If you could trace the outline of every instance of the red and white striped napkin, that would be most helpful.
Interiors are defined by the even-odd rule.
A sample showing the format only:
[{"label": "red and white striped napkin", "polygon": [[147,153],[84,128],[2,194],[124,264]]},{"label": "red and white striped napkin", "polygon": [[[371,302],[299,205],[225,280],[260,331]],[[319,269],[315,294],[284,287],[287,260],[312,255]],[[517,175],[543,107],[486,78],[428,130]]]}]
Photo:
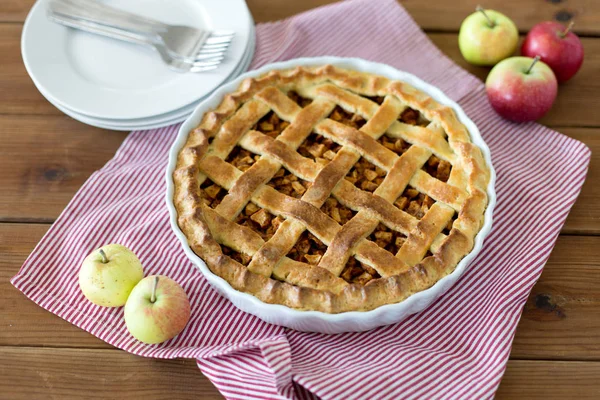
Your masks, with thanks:
[{"label": "red and white striped napkin", "polygon": [[[404,398],[492,398],[503,374],[522,308],[553,247],[560,230],[586,176],[590,152],[584,144],[535,123],[515,125],[499,118],[488,104],[482,83],[448,59],[432,44],[406,12],[393,0],[356,0],[319,8],[284,21],[257,26],[257,48],[253,66],[304,56],[328,55],[358,57],[388,64],[414,74],[436,86],[460,104],[478,126],[490,148],[498,177],[494,227],[483,249],[459,282],[428,309],[397,324],[363,333],[333,335],[302,333],[267,324],[240,311],[214,291],[188,259],[170,228],[164,199],[167,153],[179,126],[131,133],[112,160],[86,182],[11,282],[34,302],[113,345],[139,355],[153,357],[194,357],[201,369],[227,399],[306,398],[317,396],[325,399]],[[166,274],[180,282],[190,296],[193,310],[191,322],[180,336],[162,345],[148,346],[135,341],[126,331],[122,308],[111,309],[94,306],[83,297],[76,281],[81,260],[94,248],[114,241],[132,248],[143,262],[147,274]]]}]

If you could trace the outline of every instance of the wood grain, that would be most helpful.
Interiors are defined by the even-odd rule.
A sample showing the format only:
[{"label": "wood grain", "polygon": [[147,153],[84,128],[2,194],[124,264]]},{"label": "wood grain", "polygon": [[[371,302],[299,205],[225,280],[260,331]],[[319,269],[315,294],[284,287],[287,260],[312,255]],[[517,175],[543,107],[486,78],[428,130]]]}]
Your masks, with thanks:
[{"label": "wood grain", "polygon": [[17,116],[0,116],[0,123],[3,133],[3,140],[0,149],[0,168],[3,172],[0,176],[0,221],[53,221],[84,182],[94,171],[100,168],[110,159],[126,136],[125,132],[108,131],[84,125],[66,116],[30,116],[25,119]]},{"label": "wood grain", "polygon": [[[11,286],[9,280],[50,225],[44,224],[0,223],[0,397],[14,399],[51,398],[162,398],[166,399],[221,398],[212,384],[201,374],[192,360],[155,360],[140,358],[114,349],[100,340],[40,308]],[[110,159],[126,134],[104,131],[75,122],[64,116],[40,95],[25,71],[20,54],[20,38],[23,20],[35,0],[2,0],[0,7],[0,116],[2,145],[0,151],[0,221],[53,221],[88,176]],[[600,398],[600,308],[600,297],[597,289],[600,282],[600,237],[561,236],[543,273],[526,304],[514,341],[510,360],[497,399],[525,398],[529,399]],[[600,178],[600,129],[564,128],[569,127],[600,127],[600,84],[596,78],[600,69],[600,38],[583,38],[586,58],[582,71],[570,82],[561,86],[555,107],[541,122],[588,144],[593,153],[587,182],[564,227],[563,233],[600,235],[600,190],[597,183]],[[600,36],[600,7],[597,0],[488,0],[482,5],[508,14],[523,32],[544,19],[575,20],[577,34]],[[459,54],[456,34],[462,21],[480,1],[400,0],[409,12],[444,53],[484,80],[488,69],[469,66]],[[247,0],[256,22],[274,21],[333,1],[329,0]]]},{"label": "wood grain", "polygon": [[[571,360],[600,360],[600,343],[597,339],[600,335],[600,296],[595,288],[600,287],[600,237],[561,236],[539,281],[534,288],[518,327],[512,353],[512,358]],[[0,224],[0,346],[22,346],[112,348],[107,344],[44,310],[28,300],[8,282],[47,229],[49,225],[35,224]]]},{"label": "wood grain", "polygon": [[[596,127],[600,126],[600,113],[595,112],[600,106],[600,82],[597,78],[600,68],[600,39],[582,39],[586,58],[580,71],[570,81],[560,85],[557,98],[552,108],[547,115],[540,119],[539,123],[552,127],[561,126],[570,126],[577,127],[581,126]],[[429,38],[448,56],[455,62],[484,81],[491,68],[474,66],[466,62],[462,56],[458,47],[456,34],[428,34]]]},{"label": "wood grain", "polygon": [[28,299],[19,291],[11,285],[9,281],[18,271],[26,258],[50,226],[46,224],[12,224],[0,223],[0,346],[8,345],[15,346],[74,347],[99,348],[113,348],[99,339],[56,316],[46,311]]},{"label": "wood grain", "polygon": [[558,130],[567,135],[583,142],[591,149],[591,159],[586,180],[579,196],[570,213],[562,230],[566,234],[587,234],[600,235],[600,187],[598,183],[600,180],[600,129],[559,128]]},{"label": "wood grain", "polygon": [[[457,32],[464,18],[475,10],[476,6],[481,3],[488,9],[493,9],[503,12],[513,20],[521,31],[526,31],[538,22],[546,20],[556,20],[561,22],[576,21],[575,31],[580,34],[600,34],[600,26],[597,22],[600,18],[596,0],[550,0],[544,1],[500,0],[487,0],[483,3],[478,0],[443,1],[402,0],[400,2],[408,11],[422,28],[426,30],[440,30]],[[335,2],[335,0],[306,0],[300,1],[278,0],[248,0],[247,3],[256,22],[274,21],[323,5]],[[4,0],[0,10],[0,21],[22,22],[35,0]]]},{"label": "wood grain", "polygon": [[[106,131],[81,124],[65,116],[31,116],[26,119],[16,116],[0,116],[0,123],[5,134],[4,144],[0,148],[0,169],[5,172],[0,177],[0,221],[9,221],[52,222],[64,208],[76,192],[90,175],[112,158],[116,150],[126,135],[122,132]],[[590,166],[589,175],[582,192],[569,217],[563,231],[567,233],[588,234],[600,234],[600,204],[597,200],[600,196],[600,187],[594,183],[600,178],[600,129],[560,128],[560,131],[585,143],[592,149],[592,161]]]},{"label": "wood grain", "polygon": [[596,288],[600,287],[600,237],[560,236],[548,262],[544,268],[541,277],[534,287],[525,306],[515,337],[511,354],[511,358],[526,359],[580,360],[600,360],[600,294]]},{"label": "wood grain", "polygon": [[587,399],[600,399],[600,363],[594,362],[569,362],[510,360],[496,396],[496,400],[511,399],[543,400],[550,399],[576,399],[580,400]]},{"label": "wood grain", "polygon": [[[586,59],[582,68],[572,80],[560,86],[558,98],[552,110],[539,122],[551,126],[600,126],[600,114],[594,111],[600,107],[600,98],[597,94],[600,90],[600,82],[597,78],[600,67],[600,40],[590,39],[583,39],[586,55]],[[64,115],[42,96],[34,86],[23,65],[20,54],[20,46],[19,41],[21,26],[10,24],[0,24],[0,54],[3,54],[3,61],[0,65],[0,80],[2,87],[0,94],[0,114],[21,114]],[[441,50],[456,62],[483,80],[487,75],[489,68],[478,67],[468,64],[461,56],[458,47],[456,34],[447,34],[433,33],[428,36]]]},{"label": "wood grain", "polygon": [[575,21],[576,32],[580,34],[590,34],[597,35],[600,31],[600,26],[598,22],[600,15],[596,0],[542,0],[534,1],[512,0],[487,0],[483,2],[478,0],[444,1],[402,0],[400,1],[422,28],[426,30],[440,30],[457,32],[462,22],[466,16],[475,11],[476,6],[481,4],[487,9],[493,9],[503,13],[513,20],[521,32],[526,32],[534,25],[542,21],[551,20],[567,23],[571,21]]},{"label": "wood grain", "polygon": [[210,381],[203,376],[197,367],[194,360],[161,360],[138,357],[119,350],[57,349],[2,347],[0,351],[0,393],[10,394],[10,398],[15,400],[20,399],[125,399],[223,399]]},{"label": "wood grain", "polygon": [[[2,347],[0,351],[0,393],[10,393],[10,399],[54,398],[59,399],[84,398],[97,399],[122,398],[137,399],[222,399],[214,386],[201,373],[193,360],[162,360],[141,358],[118,350],[66,349],[25,348]],[[568,362],[509,360],[506,373],[498,391],[497,399],[525,398],[530,399],[563,399],[567,398],[594,399],[600,395],[600,362]],[[81,365],[87,366],[82,370]]]}]

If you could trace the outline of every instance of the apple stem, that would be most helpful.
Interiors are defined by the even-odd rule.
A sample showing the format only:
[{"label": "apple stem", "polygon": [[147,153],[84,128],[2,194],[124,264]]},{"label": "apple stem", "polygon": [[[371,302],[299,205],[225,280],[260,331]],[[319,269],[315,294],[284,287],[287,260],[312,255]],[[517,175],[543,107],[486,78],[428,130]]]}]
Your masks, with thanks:
[{"label": "apple stem", "polygon": [[495,24],[489,17],[486,13],[484,9],[484,8],[479,5],[476,7],[476,11],[478,11],[482,13],[487,20],[490,28],[496,27],[495,26]]},{"label": "apple stem", "polygon": [[99,252],[102,258],[102,263],[106,264],[110,260],[108,260],[107,256],[103,250],[104,249],[99,249]]},{"label": "apple stem", "polygon": [[540,60],[540,56],[538,54],[533,60],[532,64],[529,67],[525,73],[528,74],[530,73],[534,65]]},{"label": "apple stem", "polygon": [[571,21],[567,27],[560,35],[561,38],[565,38],[566,36],[571,30],[574,25],[574,21]]},{"label": "apple stem", "polygon": [[152,292],[150,302],[153,303],[156,301],[156,293],[157,285],[159,280],[159,276],[155,276],[155,280],[154,280]]}]

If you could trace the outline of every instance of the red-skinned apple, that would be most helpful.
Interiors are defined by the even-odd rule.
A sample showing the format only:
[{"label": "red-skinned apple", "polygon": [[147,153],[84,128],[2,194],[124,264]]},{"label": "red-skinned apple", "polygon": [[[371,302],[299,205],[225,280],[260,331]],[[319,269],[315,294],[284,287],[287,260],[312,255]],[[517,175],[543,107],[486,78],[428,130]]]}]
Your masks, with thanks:
[{"label": "red-skinned apple", "polygon": [[571,30],[573,22],[566,29],[562,24],[552,21],[548,21],[537,24],[533,27],[527,35],[522,45],[521,52],[522,56],[534,57],[538,54],[542,61],[548,65],[554,72],[558,82],[564,82],[570,79],[580,68],[583,62],[584,56],[584,50],[581,41]]},{"label": "red-skinned apple", "polygon": [[543,116],[552,106],[557,94],[557,81],[551,69],[537,57],[533,59],[528,57],[512,57],[502,61],[493,68],[486,79],[486,89],[489,101],[498,114],[507,119],[517,122],[533,121]]}]

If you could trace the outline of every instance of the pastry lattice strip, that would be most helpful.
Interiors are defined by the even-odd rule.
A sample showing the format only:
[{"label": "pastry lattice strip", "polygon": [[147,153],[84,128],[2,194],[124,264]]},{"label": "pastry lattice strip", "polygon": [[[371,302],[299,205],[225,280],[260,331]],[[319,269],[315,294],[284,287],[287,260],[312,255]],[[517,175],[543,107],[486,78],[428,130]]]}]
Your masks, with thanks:
[{"label": "pastry lattice strip", "polygon": [[[466,196],[461,190],[439,181],[420,169],[431,154],[431,150],[420,147],[414,127],[408,129],[396,120],[404,106],[392,96],[388,96],[380,107],[372,101],[330,85],[320,85],[300,94],[317,99],[303,110],[279,90],[269,87],[255,95],[256,99],[246,103],[227,123],[238,129],[227,129],[213,141],[213,152],[202,161],[200,167],[204,172],[220,171],[208,174],[211,179],[231,192],[214,211],[222,218],[232,220],[251,199],[271,213],[289,217],[266,245],[260,236],[248,241],[249,246],[233,246],[254,257],[248,268],[265,276],[285,274],[289,261],[280,261],[306,228],[330,247],[318,265],[338,277],[346,261],[352,255],[374,268],[383,276],[398,274],[402,268],[416,264],[430,247],[454,213],[452,206],[459,211],[461,197]],[[386,178],[376,191],[381,207],[361,207],[360,196],[373,196],[361,191],[343,178],[361,156],[387,171]],[[313,130],[344,146],[325,168],[297,154],[296,149]],[[283,196],[265,184],[282,165],[296,175],[314,183],[300,200],[283,200],[277,196]],[[408,183],[438,201],[420,221],[391,205]],[[407,235],[408,239],[395,257],[372,242],[365,239],[375,228],[378,222],[364,217],[375,214],[386,225]],[[236,118],[256,121],[271,110],[292,124],[275,140],[238,123]],[[342,228],[318,209],[331,193],[342,203],[360,212]],[[350,108],[350,104],[358,105],[352,112],[362,114],[368,121],[359,134],[351,128],[325,118],[336,104]],[[245,174],[222,161],[236,144],[236,132],[240,146],[262,156]],[[401,158],[375,141],[386,132],[414,144]],[[453,159],[453,154],[441,134],[427,136],[442,139],[429,143],[443,159]],[[319,214],[307,225],[301,221],[307,207],[296,203],[290,210],[277,204],[304,202],[313,206],[308,208],[309,215],[316,209]],[[331,178],[327,167],[337,173],[329,192],[312,188],[322,189],[320,176]],[[263,257],[260,250],[271,250],[280,249],[275,260]],[[296,118],[302,111],[302,126],[295,125]],[[402,183],[394,189],[387,182],[396,182],[400,179]],[[269,255],[272,251],[261,251]],[[254,118],[248,119],[250,113]]]}]

